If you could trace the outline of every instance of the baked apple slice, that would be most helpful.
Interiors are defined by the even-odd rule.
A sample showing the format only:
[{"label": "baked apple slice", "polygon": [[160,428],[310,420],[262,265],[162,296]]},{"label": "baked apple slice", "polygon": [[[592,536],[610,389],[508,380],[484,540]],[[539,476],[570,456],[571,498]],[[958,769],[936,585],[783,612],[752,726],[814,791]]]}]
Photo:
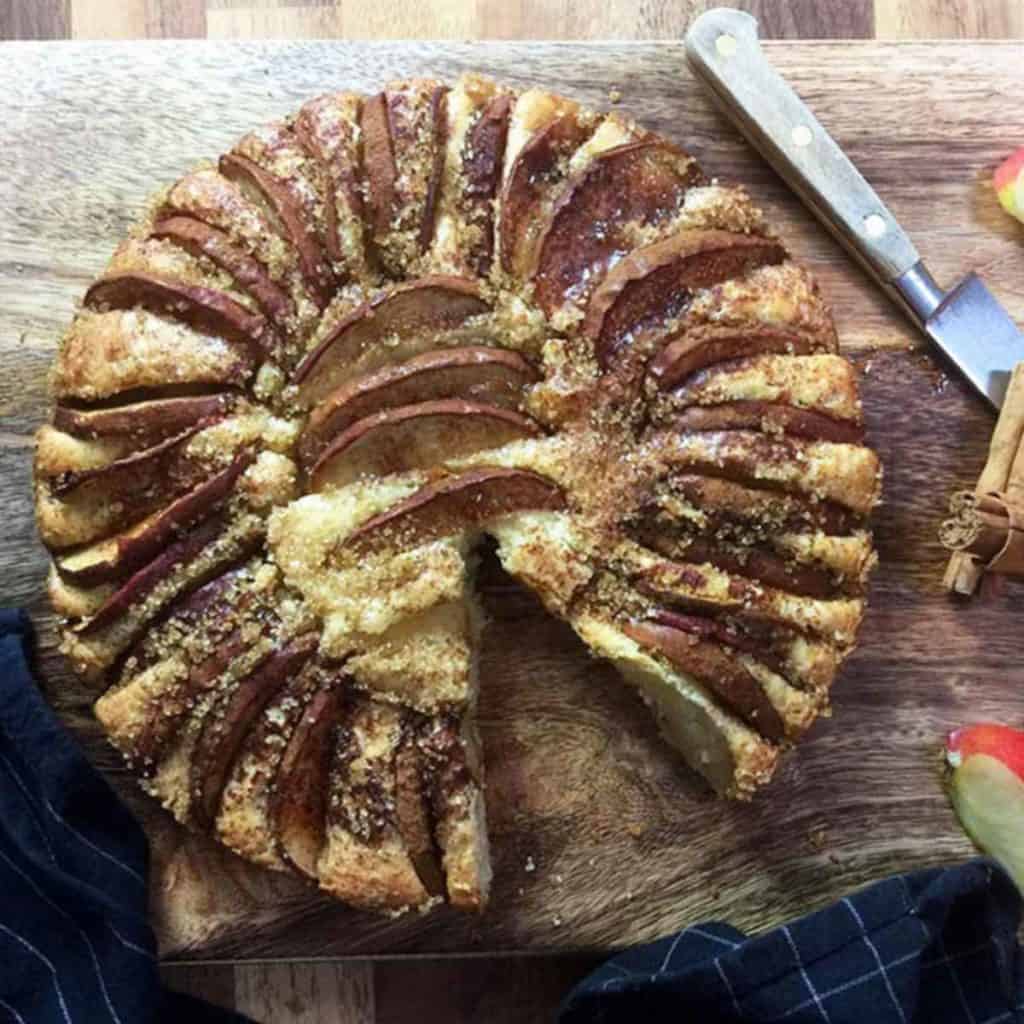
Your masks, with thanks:
[{"label": "baked apple slice", "polygon": [[384,291],[340,321],[327,336],[300,364],[295,374],[301,400],[311,406],[337,387],[356,377],[437,347],[442,336],[466,326],[469,321],[488,312],[490,308],[474,281],[454,276],[439,275],[423,277]]},{"label": "baked apple slice", "polygon": [[341,386],[314,407],[300,442],[300,456],[306,467],[311,466],[331,440],[360,420],[398,407],[449,398],[457,398],[504,408],[514,408],[520,404],[525,389],[539,379],[538,371],[518,353],[487,346],[468,346],[430,351],[395,365],[388,366]]},{"label": "baked apple slice", "polygon": [[231,494],[239,477],[253,463],[254,455],[247,451],[238,454],[228,467],[212,476],[155,514],[143,520],[124,533],[58,559],[57,565],[62,576],[79,586],[93,586],[122,578],[154,558],[176,537],[214,513]]},{"label": "baked apple slice", "polygon": [[431,767],[421,747],[418,733],[423,729],[423,724],[409,716],[403,737],[395,753],[395,812],[396,824],[418,877],[427,893],[434,898],[445,894],[445,882],[441,864],[441,855],[435,840],[431,809]]},{"label": "baked apple slice", "polygon": [[498,467],[481,467],[425,485],[409,497],[362,524],[344,542],[345,546],[362,551],[371,551],[386,547],[404,548],[415,543],[423,543],[468,528],[480,528],[490,520],[519,511],[564,508],[565,500],[562,491],[553,481],[531,471]]},{"label": "baked apple slice", "polygon": [[565,179],[569,162],[573,154],[593,131],[593,120],[571,101],[535,90],[529,90],[518,98],[511,115],[505,173],[499,201],[499,247],[501,266],[507,272],[525,281],[534,269],[536,244],[543,225],[545,205]]},{"label": "baked apple slice", "polygon": [[288,293],[273,280],[259,261],[232,243],[227,234],[192,217],[179,215],[166,217],[157,221],[150,230],[150,237],[169,241],[198,257],[204,257],[233,278],[238,287],[249,294],[261,310],[276,326],[286,331],[290,329],[294,308]]},{"label": "baked apple slice", "polygon": [[232,767],[253,724],[264,708],[293,675],[298,672],[316,650],[319,638],[314,634],[307,634],[291,641],[281,649],[273,652],[254,670],[220,697],[204,716],[192,759],[191,770],[192,807],[195,818],[202,827],[210,828],[215,820],[221,796]]},{"label": "baked apple slice", "polygon": [[322,239],[326,232],[323,216],[328,190],[323,171],[304,152],[292,133],[282,125],[272,125],[260,133],[251,133],[243,138],[232,152],[220,157],[219,168],[222,175],[236,184],[252,197],[259,200],[282,236],[294,247],[303,278],[320,308],[325,308],[334,293],[334,281]]},{"label": "baked apple slice", "polygon": [[52,387],[57,398],[92,402],[139,390],[205,386],[232,388],[244,386],[251,377],[258,361],[248,346],[225,345],[222,339],[193,330],[183,323],[169,320],[141,309],[105,312],[84,308],[74,320],[61,345],[52,376]]},{"label": "baked apple slice", "polygon": [[685,311],[694,292],[742,275],[756,267],[784,262],[787,253],[777,241],[756,235],[714,230],[694,230],[680,232],[636,250],[616,264],[594,291],[587,305],[582,332],[591,342],[600,365],[607,370],[624,351],[642,340],[655,336]]},{"label": "baked apple slice", "polygon": [[676,668],[701,683],[730,709],[769,740],[778,743],[786,737],[785,724],[755,678],[734,656],[730,656],[721,646],[694,633],[659,622],[643,621],[625,624],[623,631],[639,644],[662,655]]},{"label": "baked apple slice", "polygon": [[354,93],[335,93],[312,99],[299,110],[293,128],[297,139],[304,149],[319,162],[331,187],[324,213],[326,232],[323,240],[337,280],[367,280],[370,274],[367,258],[363,199],[359,152],[359,126],[362,97]]},{"label": "baked apple slice", "polygon": [[670,390],[684,385],[691,376],[701,370],[723,362],[767,354],[806,355],[828,349],[825,340],[810,333],[798,330],[753,324],[740,327],[702,324],[694,327],[680,337],[670,341],[653,359],[649,367],[649,375],[661,390]]},{"label": "baked apple slice", "polygon": [[318,857],[324,846],[331,756],[337,739],[336,732],[342,725],[343,681],[335,678],[323,684],[310,699],[286,745],[277,771],[269,803],[269,815],[283,858],[305,875],[315,878]]},{"label": "baked apple slice", "polygon": [[391,84],[381,93],[366,101],[362,108],[363,164],[367,189],[367,205],[374,244],[386,269],[395,276],[404,276],[411,261],[429,247],[433,234],[437,201],[444,164],[447,119],[445,103],[447,87],[431,80],[413,80]]},{"label": "baked apple slice", "polygon": [[443,399],[385,410],[358,421],[341,433],[321,455],[311,472],[311,488],[314,492],[344,486],[366,476],[378,476],[431,467],[444,461],[503,446],[515,440],[538,436],[541,432],[535,421],[517,412],[497,406],[457,399]]},{"label": "baked apple slice", "polygon": [[146,272],[127,272],[102,277],[87,290],[84,302],[87,306],[102,310],[131,310],[140,308],[184,323],[203,333],[214,335],[245,346],[254,354],[263,357],[274,351],[275,340],[265,317],[249,310],[222,291],[193,284],[187,284]]},{"label": "baked apple slice", "polygon": [[674,418],[672,426],[680,431],[760,430],[772,434],[783,434],[804,439],[853,444],[864,440],[863,424],[834,418],[822,413],[785,404],[751,400],[725,403],[713,406],[692,406]]},{"label": "baked apple slice", "polygon": [[182,433],[203,421],[212,422],[228,414],[237,400],[235,395],[228,393],[214,393],[171,397],[159,397],[115,406],[92,408],[78,408],[59,402],[54,410],[53,425],[56,429],[75,436],[93,439],[102,438],[129,438],[143,447],[154,445]]},{"label": "baked apple slice", "polygon": [[681,210],[689,190],[705,181],[694,159],[660,139],[641,139],[602,151],[572,176],[552,207],[551,214],[537,244],[536,299],[549,317],[567,302],[582,303],[615,260],[631,250],[638,232],[669,221]]}]

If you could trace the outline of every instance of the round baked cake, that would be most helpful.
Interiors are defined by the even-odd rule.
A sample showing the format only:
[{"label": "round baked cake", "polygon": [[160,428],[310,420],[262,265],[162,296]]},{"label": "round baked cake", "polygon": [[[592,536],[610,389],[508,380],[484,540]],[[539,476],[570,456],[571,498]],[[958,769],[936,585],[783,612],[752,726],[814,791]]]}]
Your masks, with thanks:
[{"label": "round baked cake", "polygon": [[770,778],[780,756],[827,707],[832,678],[854,644],[874,555],[866,520],[879,495],[879,460],[865,445],[855,368],[840,355],[832,320],[809,274],[792,260],[743,190],[708,179],[692,157],[618,113],[601,114],[540,90],[514,91],[472,74],[451,87],[427,79],[393,83],[372,98],[345,92],[319,97],[163,191],[91,288],[62,342],[52,375],[55,415],[37,434],[36,471],[38,531],[55,558],[49,587],[67,657],[97,687],[96,715],[145,788],[178,819],[264,867],[300,873],[347,903],[393,911],[444,902],[480,909],[490,884],[482,756],[474,721],[482,618],[473,586],[480,539],[490,535],[502,565],[637,688],[680,756],[720,794],[745,799]]}]

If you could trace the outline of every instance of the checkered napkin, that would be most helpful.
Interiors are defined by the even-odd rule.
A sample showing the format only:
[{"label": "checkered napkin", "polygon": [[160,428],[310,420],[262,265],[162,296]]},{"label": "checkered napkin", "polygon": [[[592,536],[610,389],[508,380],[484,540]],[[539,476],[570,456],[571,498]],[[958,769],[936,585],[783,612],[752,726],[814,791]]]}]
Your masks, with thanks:
[{"label": "checkered napkin", "polygon": [[583,981],[570,995],[561,1011],[560,1024],[732,1022],[790,1021],[794,1024],[996,1024],[1024,1021],[1024,972],[1016,937],[1022,902],[1010,879],[993,863],[979,859],[957,867],[933,869],[885,879],[818,912],[752,939],[728,925],[716,923],[697,926],[615,957]]},{"label": "checkered napkin", "polygon": [[240,1022],[244,1019],[160,987],[154,938],[147,922],[147,846],[142,830],[45,704],[27,667],[33,635],[25,613],[0,609],[0,1020],[36,1024],[175,1022],[202,1024]]}]

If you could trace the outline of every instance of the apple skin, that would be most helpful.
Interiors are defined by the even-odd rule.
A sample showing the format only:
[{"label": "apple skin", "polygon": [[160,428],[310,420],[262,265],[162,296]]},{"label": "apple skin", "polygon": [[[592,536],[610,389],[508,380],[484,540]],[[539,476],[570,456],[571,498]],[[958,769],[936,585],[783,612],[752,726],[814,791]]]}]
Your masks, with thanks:
[{"label": "apple skin", "polygon": [[493,262],[494,248],[494,199],[499,187],[507,140],[509,117],[514,102],[510,94],[500,94],[490,100],[468,134],[464,151],[462,174],[465,185],[461,202],[472,210],[471,222],[480,224],[481,238],[469,260],[469,265],[482,277],[488,276]]},{"label": "apple skin", "polygon": [[53,424],[56,429],[75,436],[88,438],[129,437],[143,445],[153,444],[176,435],[201,421],[214,422],[229,413],[236,399],[231,392],[205,395],[159,398],[107,408],[80,410],[59,402],[54,411]]},{"label": "apple skin", "polygon": [[397,826],[417,874],[427,892],[432,896],[440,896],[445,894],[445,880],[431,816],[429,766],[414,731],[407,728],[407,733],[395,754],[395,813]]},{"label": "apple skin", "polygon": [[951,732],[947,740],[946,759],[950,769],[948,784],[950,797],[960,822],[974,843],[1004,866],[1020,890],[1024,891],[1024,732],[996,723],[983,723]]},{"label": "apple skin", "polygon": [[397,169],[389,122],[387,96],[383,91],[364,102],[361,113],[360,124],[363,141],[363,161],[366,173],[367,191],[367,205],[373,233],[379,237],[385,235],[390,228],[397,199]]},{"label": "apple skin", "polygon": [[809,440],[822,440],[837,443],[861,443],[864,437],[864,425],[848,420],[841,420],[822,413],[781,403],[748,400],[720,403],[710,407],[692,406],[680,413],[673,421],[673,425],[680,430],[708,431],[738,429],[769,429]]},{"label": "apple skin", "polygon": [[1024,145],[1010,155],[996,170],[993,177],[993,182],[1000,204],[1007,213],[1024,223]]}]

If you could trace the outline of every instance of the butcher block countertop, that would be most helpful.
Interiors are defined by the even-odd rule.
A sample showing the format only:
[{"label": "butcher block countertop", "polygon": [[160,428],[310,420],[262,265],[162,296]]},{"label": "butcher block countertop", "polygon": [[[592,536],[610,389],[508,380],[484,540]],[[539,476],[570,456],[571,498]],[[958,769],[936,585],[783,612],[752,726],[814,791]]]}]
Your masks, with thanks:
[{"label": "butcher block countertop", "polygon": [[[993,424],[993,414],[957,380],[948,379],[907,325],[712,107],[686,68],[680,44],[170,43],[7,45],[0,65],[0,355],[0,581],[3,602],[28,604],[40,630],[41,673],[55,704],[142,819],[154,843],[153,902],[164,955],[182,959],[330,957],[338,955],[612,949],[712,917],[760,930],[890,872],[961,859],[972,853],[943,794],[940,748],[949,727],[984,718],[1018,720],[1023,676],[1020,593],[958,606],[940,588],[945,558],[934,537],[950,491],[974,483]],[[33,533],[30,437],[47,412],[46,375],[58,338],[81,295],[154,190],[251,128],[332,87],[373,90],[390,77],[425,74],[451,79],[471,68],[521,87],[538,83],[599,108],[621,93],[620,108],[697,154],[709,173],[746,184],[795,254],[812,266],[835,313],[843,348],[861,367],[869,437],[886,467],[884,502],[874,521],[880,558],[860,645],[834,689],[834,717],[819,722],[753,804],[712,800],[658,738],[644,709],[610,669],[590,659],[571,633],[487,559],[482,576],[486,610],[481,707],[496,880],[491,908],[477,920],[446,911],[392,920],[346,910],[301,883],[250,867],[203,838],[188,835],[138,791],[104,741],[89,711],[92,696],[61,662],[43,591],[48,559]],[[880,192],[944,285],[975,268],[1019,321],[1024,319],[1024,234],[999,208],[987,180],[993,167],[1020,140],[1019,93],[1024,44],[768,43],[769,56]]]}]

